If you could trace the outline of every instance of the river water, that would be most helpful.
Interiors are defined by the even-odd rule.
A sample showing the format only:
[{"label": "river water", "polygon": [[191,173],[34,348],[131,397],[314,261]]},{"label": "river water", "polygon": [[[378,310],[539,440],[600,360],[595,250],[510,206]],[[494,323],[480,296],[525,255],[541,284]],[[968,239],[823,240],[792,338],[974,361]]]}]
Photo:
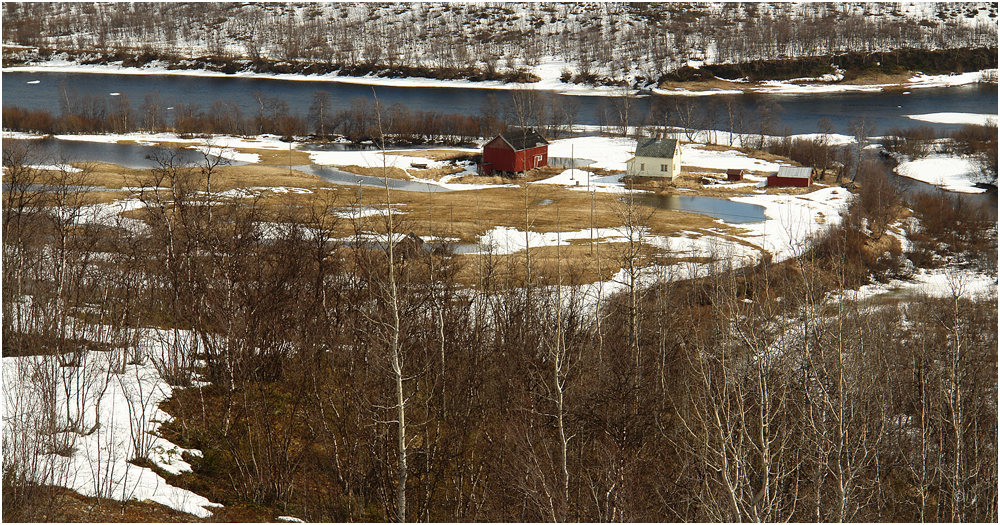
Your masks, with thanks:
[{"label": "river water", "polygon": [[[255,113],[258,107],[253,92],[260,92],[287,102],[291,114],[307,117],[315,91],[322,90],[331,94],[335,110],[348,109],[362,99],[373,100],[373,91],[384,106],[400,103],[414,110],[479,115],[492,94],[501,105],[510,100],[510,91],[491,89],[431,87],[396,87],[372,86],[320,80],[282,80],[270,78],[212,77],[185,75],[140,75],[12,71],[3,73],[3,105],[48,110],[57,115],[60,111],[60,84],[79,95],[106,96],[116,93],[127,96],[136,110],[147,94],[158,93],[164,104],[195,103],[205,110],[216,100],[235,102],[247,116]],[[906,117],[910,115],[944,112],[996,114],[998,110],[998,89],[994,84],[975,84],[948,88],[922,88],[906,91],[815,94],[756,94],[735,96],[750,112],[761,102],[775,102],[783,108],[777,128],[796,134],[817,132],[819,118],[830,118],[838,133],[848,134],[848,122],[855,116],[863,115],[876,122],[879,131],[925,125],[941,130],[957,129],[957,125],[923,123]],[[615,122],[615,96],[586,96],[553,94],[573,101],[580,108],[575,123],[586,125],[606,125]],[[633,100],[633,117],[636,122],[649,115],[652,101],[659,96],[644,95]],[[674,100],[692,100],[686,96],[661,97],[669,103]],[[724,96],[710,95],[693,99],[707,102]],[[728,126],[720,118],[719,130]]]},{"label": "river water", "polygon": [[[363,99],[372,100],[373,87],[364,85],[314,80],[293,81],[263,78],[187,76],[183,75],[132,75],[77,73],[38,73],[4,72],[3,77],[3,104],[59,112],[60,85],[70,86],[78,95],[109,96],[112,92],[127,95],[137,110],[146,94],[158,93],[164,104],[197,103],[205,111],[214,100],[234,101],[249,115],[255,111],[256,102],[253,92],[258,91],[286,102],[293,114],[306,115],[315,91],[323,90],[331,93],[336,109],[346,109]],[[958,125],[930,124],[908,119],[906,115],[944,112],[997,114],[998,100],[996,85],[979,84],[958,87],[913,89],[906,92],[862,92],[798,95],[739,95],[735,97],[750,110],[760,102],[774,101],[783,107],[780,127],[794,133],[816,133],[818,119],[825,117],[831,120],[839,132],[846,133],[849,119],[862,114],[876,122],[879,131],[927,124],[941,131],[955,129]],[[509,91],[488,89],[424,87],[380,87],[373,88],[382,104],[401,103],[413,109],[451,113],[478,114],[493,94],[502,103],[509,100]],[[107,162],[140,169],[154,167],[156,163],[148,158],[155,148],[146,146],[67,141],[40,141],[52,158]],[[695,212],[722,218],[730,222],[752,222],[764,219],[762,211],[751,207],[732,209],[730,201],[706,198],[693,199],[674,196],[670,203],[662,199],[645,204],[659,208]],[[572,97],[580,107],[577,124],[594,125],[606,124],[615,101],[613,96],[556,96]],[[381,179],[361,176],[322,166],[296,166],[301,170],[339,184],[385,187]],[[390,188],[407,191],[448,191],[439,186],[390,179]],[[996,208],[996,192],[984,194],[962,194],[964,199]],[[634,100],[635,116],[648,114],[653,96],[642,96]],[[933,186],[911,181],[907,193],[936,191]],[[721,97],[713,95],[693,99],[703,101]],[[193,161],[200,159],[200,153],[190,152]]]}]

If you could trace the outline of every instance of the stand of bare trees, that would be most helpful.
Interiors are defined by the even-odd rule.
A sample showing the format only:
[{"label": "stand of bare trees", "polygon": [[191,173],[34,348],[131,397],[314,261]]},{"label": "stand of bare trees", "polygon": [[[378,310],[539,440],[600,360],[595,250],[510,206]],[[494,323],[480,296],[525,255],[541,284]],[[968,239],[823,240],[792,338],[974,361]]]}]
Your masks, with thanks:
[{"label": "stand of bare trees", "polygon": [[[114,3],[77,6],[11,2],[4,6],[3,41],[32,48],[31,55],[43,58],[54,52],[67,52],[86,60],[120,61],[127,66],[159,61],[189,67],[194,63],[230,73],[243,69],[271,72],[366,74],[379,73],[452,78],[527,80],[526,66],[535,66],[546,55],[571,63],[569,81],[650,84],[713,49],[718,63],[740,64],[760,60],[784,60],[805,57],[882,53],[898,63],[901,53],[953,49],[997,48],[996,6],[988,3],[937,3],[928,8],[876,3],[745,3],[705,5],[609,4],[596,10],[583,4],[430,4],[413,7],[398,4],[290,5],[215,3]],[[24,50],[5,51],[5,58],[27,60]]]},{"label": "stand of bare trees", "polygon": [[[44,169],[30,151],[4,144],[3,371],[39,385],[45,411],[9,390],[4,424],[4,518],[60,516],[43,487],[61,482],[58,454],[72,454],[73,436],[97,431],[87,405],[135,363],[153,359],[162,377],[179,388],[164,406],[176,419],[160,429],[175,442],[204,451],[191,473],[169,481],[232,502],[312,520],[490,521],[997,521],[996,299],[969,295],[956,277],[947,297],[851,302],[827,293],[865,283],[880,257],[862,245],[877,234],[879,196],[859,196],[849,219],[786,263],[732,269],[720,253],[710,271],[682,279],[650,267],[662,255],[643,241],[650,215],[626,199],[617,216],[625,243],[596,247],[619,264],[618,291],[595,302],[557,253],[554,272],[542,272],[535,252],[460,258],[442,242],[419,243],[400,234],[412,227],[397,212],[388,191],[375,214],[363,212],[353,190],[320,192],[298,206],[274,206],[255,199],[225,199],[212,193],[212,165],[180,163],[174,151],[162,150],[144,185],[141,213],[103,222],[84,199],[88,170]],[[995,237],[995,222],[978,221],[947,233],[955,249]],[[146,445],[142,403],[133,406],[132,447],[140,460]],[[161,353],[147,353],[136,341],[139,328],[161,334]],[[72,381],[91,397],[54,402]],[[88,375],[96,362],[114,357],[114,373]],[[878,194],[877,173],[862,172],[857,181]],[[439,235],[450,227],[435,210],[429,229]],[[336,239],[332,230],[347,222],[355,235]],[[10,357],[31,355],[39,361],[18,360],[22,369],[8,367]],[[947,234],[929,220],[922,236]],[[526,192],[526,230],[533,218]],[[461,285],[463,271],[475,286]]]}]

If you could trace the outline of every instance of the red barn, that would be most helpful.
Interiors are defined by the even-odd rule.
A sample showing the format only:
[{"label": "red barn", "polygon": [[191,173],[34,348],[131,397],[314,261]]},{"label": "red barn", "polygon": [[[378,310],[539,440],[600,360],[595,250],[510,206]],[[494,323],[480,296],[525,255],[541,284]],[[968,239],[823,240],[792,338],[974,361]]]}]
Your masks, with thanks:
[{"label": "red barn", "polygon": [[532,128],[524,130],[510,131],[498,136],[484,146],[481,170],[486,175],[496,172],[511,173],[520,173],[532,169],[547,166],[548,158],[548,142]]},{"label": "red barn", "polygon": [[777,173],[767,178],[767,186],[772,187],[778,186],[807,187],[811,185],[813,181],[813,168],[807,167],[780,166]]},{"label": "red barn", "polygon": [[727,169],[727,179],[730,181],[739,181],[743,180],[746,170],[742,169]]}]

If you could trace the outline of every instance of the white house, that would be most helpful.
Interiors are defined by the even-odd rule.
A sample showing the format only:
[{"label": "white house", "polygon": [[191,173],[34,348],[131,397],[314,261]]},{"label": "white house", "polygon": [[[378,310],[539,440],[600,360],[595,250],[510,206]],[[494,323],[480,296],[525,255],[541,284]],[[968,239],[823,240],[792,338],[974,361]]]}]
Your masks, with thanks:
[{"label": "white house", "polygon": [[627,175],[635,177],[645,177],[660,178],[672,180],[681,172],[681,152],[679,140],[675,139],[663,139],[650,138],[638,140],[635,157],[627,161]]}]

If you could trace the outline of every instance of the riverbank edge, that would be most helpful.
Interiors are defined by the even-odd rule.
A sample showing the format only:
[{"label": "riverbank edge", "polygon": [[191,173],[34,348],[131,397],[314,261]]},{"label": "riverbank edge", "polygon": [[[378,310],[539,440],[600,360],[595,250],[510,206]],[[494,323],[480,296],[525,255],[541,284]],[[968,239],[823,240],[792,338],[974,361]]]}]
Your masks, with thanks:
[{"label": "riverbank edge", "polygon": [[[199,69],[172,68],[159,62],[153,62],[141,67],[124,66],[122,61],[99,64],[86,64],[76,61],[55,59],[44,62],[2,67],[2,73],[73,73],[96,74],[197,76],[202,77],[264,79],[290,81],[330,82],[387,87],[414,88],[488,89],[506,91],[525,89],[559,92],[563,94],[580,96],[622,94],[622,86],[602,86],[568,83],[562,77],[554,78],[537,68],[527,73],[539,80],[533,82],[506,82],[493,80],[441,79],[414,76],[406,77],[381,76],[370,74],[359,76],[342,75],[338,72],[319,74],[281,73],[264,73],[252,71],[223,72],[203,68]],[[955,75],[924,75],[918,72],[901,75],[885,83],[876,83],[866,80],[862,83],[846,84],[833,81],[827,83],[815,78],[748,82],[737,80],[714,79],[710,82],[671,83],[667,89],[650,84],[642,88],[626,88],[628,96],[647,96],[651,94],[691,96],[736,94],[813,94],[839,92],[863,92],[917,89],[927,87],[953,87],[979,83],[996,84],[997,70],[989,69]]]},{"label": "riverbank edge", "polygon": [[[299,138],[289,143],[274,135],[263,135],[248,138],[261,143],[246,143],[247,137],[240,137],[229,135],[218,135],[184,136],[170,132],[117,134],[113,133],[72,135],[48,135],[15,131],[3,130],[0,134],[3,140],[40,140],[49,139],[85,142],[101,142],[113,144],[133,144],[151,146],[179,145],[188,148],[225,144],[224,148],[231,148],[238,151],[285,151],[285,143],[302,152],[301,146],[316,142],[307,139]],[[981,182],[973,185],[978,191],[952,189],[941,185],[936,185],[919,178],[900,173],[894,168],[896,175],[914,181],[934,186],[950,195],[961,194],[996,194],[998,186]],[[469,152],[471,148],[441,145],[439,149]],[[409,149],[406,145],[397,145],[388,153],[397,155]],[[342,169],[345,165],[318,164],[309,162],[313,165]],[[729,146],[728,150],[746,152],[743,148]],[[842,184],[830,184],[830,186],[850,186],[846,182]],[[718,196],[713,191],[702,196]],[[699,191],[687,195],[702,195]],[[810,136],[805,133],[802,137]]]}]

